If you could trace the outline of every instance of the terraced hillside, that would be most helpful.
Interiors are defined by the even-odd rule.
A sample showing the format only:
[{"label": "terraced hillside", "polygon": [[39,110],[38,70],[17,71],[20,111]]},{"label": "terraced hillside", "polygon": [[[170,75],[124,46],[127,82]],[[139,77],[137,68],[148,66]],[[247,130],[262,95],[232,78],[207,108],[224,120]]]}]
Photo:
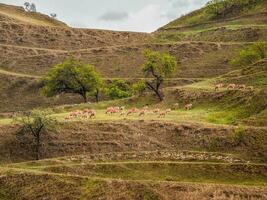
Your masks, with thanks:
[{"label": "terraced hillside", "polygon": [[159,41],[179,41],[183,40],[196,41],[211,41],[215,42],[219,41],[223,42],[245,42],[266,41],[266,32],[267,8],[266,10],[267,4],[265,0],[252,0],[248,1],[224,1],[229,3],[228,8],[226,7],[221,14],[215,15],[210,10],[208,6],[191,13],[171,22],[157,31],[156,36]]},{"label": "terraced hillside", "polygon": [[[234,7],[224,16],[213,18],[206,14],[206,7],[185,16],[169,24],[152,34],[80,29],[73,29],[64,24],[37,13],[27,13],[17,7],[0,4],[0,167],[0,200],[84,199],[128,199],[132,200],[207,199],[267,199],[267,61],[263,59],[247,66],[238,67],[230,65],[229,61],[236,57],[240,50],[258,41],[267,42],[265,29],[267,8],[266,1],[258,0],[249,0],[257,3],[245,8]],[[99,103],[79,104],[83,100],[73,95],[62,95],[52,98],[41,96],[39,90],[41,86],[40,79],[52,66],[61,62],[70,56],[94,65],[107,82],[116,78],[121,78],[131,83],[143,78],[140,67],[144,60],[141,52],[145,49],[151,49],[169,53],[176,58],[179,68],[173,78],[167,79],[163,87],[164,101],[160,102],[150,93],[119,100],[106,100]],[[41,160],[34,161],[35,140],[31,135],[25,136],[18,134],[21,127],[13,120],[18,111],[28,111],[34,108],[51,108],[52,116],[58,121],[57,128],[42,136],[40,155]],[[134,108],[140,111],[129,116],[124,113],[106,114],[106,108],[111,106],[125,107],[125,111]],[[94,119],[80,117],[69,118],[70,113],[92,109],[97,113]],[[228,84],[245,85],[245,88],[227,88]],[[164,112],[168,109],[172,109],[164,118],[157,112]],[[191,102],[193,106],[191,110],[186,110],[185,105]],[[215,90],[216,84],[224,84],[222,88]],[[139,114],[146,107],[147,111],[143,117]]]}]

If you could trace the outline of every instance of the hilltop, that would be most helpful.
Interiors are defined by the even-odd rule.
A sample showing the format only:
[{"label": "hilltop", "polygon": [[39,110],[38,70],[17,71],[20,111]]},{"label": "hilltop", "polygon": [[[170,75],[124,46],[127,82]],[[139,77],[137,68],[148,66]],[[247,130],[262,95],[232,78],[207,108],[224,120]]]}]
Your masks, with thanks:
[{"label": "hilltop", "polygon": [[8,5],[0,3],[0,21],[2,22],[6,22],[24,24],[24,25],[29,24],[39,26],[43,26],[62,27],[66,27],[68,26],[64,23],[48,16],[40,13],[32,12],[25,12],[24,8],[16,6]]}]

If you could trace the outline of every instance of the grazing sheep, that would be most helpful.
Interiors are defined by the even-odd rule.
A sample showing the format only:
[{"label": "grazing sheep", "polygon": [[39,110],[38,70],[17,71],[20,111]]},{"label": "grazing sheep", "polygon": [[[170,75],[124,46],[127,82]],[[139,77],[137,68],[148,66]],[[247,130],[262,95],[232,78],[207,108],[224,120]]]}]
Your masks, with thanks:
[{"label": "grazing sheep", "polygon": [[68,116],[63,119],[67,120],[70,120],[71,118],[72,117]]},{"label": "grazing sheep", "polygon": [[186,111],[187,110],[191,110],[193,108],[193,104],[188,104],[186,105],[185,106]]},{"label": "grazing sheep", "polygon": [[254,87],[252,86],[248,86],[247,89],[252,91],[253,89],[254,91]]},{"label": "grazing sheep", "polygon": [[123,110],[120,114],[120,116],[125,116],[126,114],[125,110],[124,112]]},{"label": "grazing sheep", "polygon": [[165,112],[160,112],[158,118],[165,118],[167,113],[166,114],[166,110]]},{"label": "grazing sheep", "polygon": [[237,88],[241,90],[245,90],[246,89],[246,85],[242,84],[243,85],[238,85]]},{"label": "grazing sheep", "polygon": [[172,110],[170,109],[166,109],[166,114],[170,113]]},{"label": "grazing sheep", "polygon": [[215,91],[217,91],[225,86],[223,85],[225,84],[218,84],[216,85],[215,86]]},{"label": "grazing sheep", "polygon": [[119,107],[108,107],[106,110],[106,114],[110,114],[108,115],[114,114],[119,112]]},{"label": "grazing sheep", "polygon": [[175,109],[178,109],[179,107],[179,103],[175,103],[174,105]]},{"label": "grazing sheep", "polygon": [[119,107],[120,112],[121,111],[124,111],[125,110],[125,106],[123,106]]},{"label": "grazing sheep", "polygon": [[144,110],[148,110],[149,107],[148,106],[144,106],[143,109]]},{"label": "grazing sheep", "polygon": [[158,114],[160,111],[160,109],[157,109],[153,110],[154,115],[155,114]]},{"label": "grazing sheep", "polygon": [[139,117],[144,116],[145,116],[146,112],[146,110],[141,110],[139,113]]},{"label": "grazing sheep", "polygon": [[96,111],[91,111],[90,115],[89,113],[89,118],[91,119],[96,117]]},{"label": "grazing sheep", "polygon": [[229,84],[227,88],[228,90],[233,89],[237,88],[236,87],[236,84]]}]

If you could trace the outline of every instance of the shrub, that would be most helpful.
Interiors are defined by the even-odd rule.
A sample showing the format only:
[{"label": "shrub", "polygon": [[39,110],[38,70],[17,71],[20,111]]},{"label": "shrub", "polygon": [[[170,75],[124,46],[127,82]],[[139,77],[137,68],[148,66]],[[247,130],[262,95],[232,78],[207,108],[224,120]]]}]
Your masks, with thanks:
[{"label": "shrub", "polygon": [[118,79],[111,82],[111,83],[106,90],[106,94],[112,99],[120,99],[130,97],[132,96],[132,91],[130,85],[126,82],[122,80]]},{"label": "shrub", "polygon": [[234,137],[235,142],[238,144],[239,144],[243,141],[245,133],[245,128],[241,125],[240,125],[236,128],[235,128],[233,137]]},{"label": "shrub", "polygon": [[147,88],[147,87],[144,80],[141,80],[139,81],[134,84],[133,85],[132,87],[134,94],[141,95],[143,95]]},{"label": "shrub", "polygon": [[258,61],[267,57],[267,45],[264,43],[256,43],[245,49],[240,52],[238,57],[232,60],[231,63],[234,66],[248,66],[248,65],[256,63]]}]

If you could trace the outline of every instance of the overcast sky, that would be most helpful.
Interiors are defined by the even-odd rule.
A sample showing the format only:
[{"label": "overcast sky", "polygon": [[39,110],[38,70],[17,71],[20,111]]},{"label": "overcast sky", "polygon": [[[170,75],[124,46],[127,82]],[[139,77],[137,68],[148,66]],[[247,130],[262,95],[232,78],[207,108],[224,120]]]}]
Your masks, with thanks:
[{"label": "overcast sky", "polygon": [[[36,3],[37,11],[47,14],[52,13],[57,13],[58,19],[63,21],[72,27],[91,28],[104,29],[145,32],[151,32],[182,15],[199,8],[203,6],[209,0],[29,0],[28,2]],[[0,0],[1,3],[17,5],[22,5],[26,0]]]}]

